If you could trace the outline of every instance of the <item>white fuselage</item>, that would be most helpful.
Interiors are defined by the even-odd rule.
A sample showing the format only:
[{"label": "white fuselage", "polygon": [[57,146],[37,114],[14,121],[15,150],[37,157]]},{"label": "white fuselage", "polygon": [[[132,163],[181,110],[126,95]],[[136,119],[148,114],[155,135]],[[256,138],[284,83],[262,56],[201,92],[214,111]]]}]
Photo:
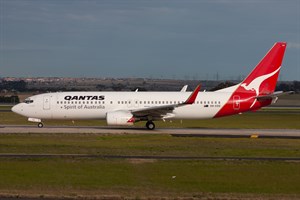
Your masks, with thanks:
[{"label": "white fuselage", "polygon": [[[108,112],[111,112],[119,110],[126,110],[130,111],[142,108],[175,104],[183,102],[188,98],[191,92],[60,92],[56,93],[48,93],[32,96],[27,103],[21,103],[13,107],[13,111],[17,113],[30,118],[47,119],[105,119]],[[213,118],[228,100],[232,93],[230,92],[199,92],[194,104],[184,106],[175,108],[171,115],[165,117],[167,118],[180,119],[200,119]]]}]

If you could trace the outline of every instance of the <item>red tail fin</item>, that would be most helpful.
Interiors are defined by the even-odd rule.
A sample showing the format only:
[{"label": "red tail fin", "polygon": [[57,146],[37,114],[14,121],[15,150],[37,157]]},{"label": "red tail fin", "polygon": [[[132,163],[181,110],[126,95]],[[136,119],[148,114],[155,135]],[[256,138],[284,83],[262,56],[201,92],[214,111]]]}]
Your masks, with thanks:
[{"label": "red tail fin", "polygon": [[269,105],[271,102],[270,100],[262,101],[257,101],[257,96],[262,95],[266,95],[271,94],[274,92],[279,74],[284,54],[286,47],[286,42],[277,42],[269,51],[242,83],[240,83],[230,97],[228,101],[221,109],[216,115],[215,117],[219,117],[238,113],[258,109],[263,106]]},{"label": "red tail fin", "polygon": [[256,96],[260,95],[273,93],[275,89],[278,77],[282,62],[284,54],[286,47],[286,42],[277,42],[269,51],[265,56],[254,69],[247,77],[242,83],[241,86],[242,87],[246,90],[251,90],[256,92]]}]

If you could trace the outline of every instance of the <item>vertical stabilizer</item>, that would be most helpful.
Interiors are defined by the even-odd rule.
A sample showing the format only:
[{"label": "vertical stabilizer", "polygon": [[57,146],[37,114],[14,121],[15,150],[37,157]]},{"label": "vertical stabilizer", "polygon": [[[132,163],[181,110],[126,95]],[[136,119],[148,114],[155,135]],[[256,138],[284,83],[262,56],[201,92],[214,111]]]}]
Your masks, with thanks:
[{"label": "vertical stabilizer", "polygon": [[274,92],[279,74],[284,54],[286,47],[286,43],[284,42],[277,42],[269,51],[253,70],[242,83],[241,85],[245,90],[250,91],[255,91],[256,96],[261,95],[270,94]]},{"label": "vertical stabilizer", "polygon": [[263,58],[249,75],[239,84],[234,87],[236,87],[228,101],[216,115],[215,117],[219,117],[227,115],[236,114],[236,113],[259,109],[263,106],[269,105],[272,102],[269,100],[261,101],[257,101],[257,97],[261,95],[267,95],[271,94],[275,91],[276,85],[285,51],[286,47],[286,42],[278,42],[274,44],[274,45]]}]

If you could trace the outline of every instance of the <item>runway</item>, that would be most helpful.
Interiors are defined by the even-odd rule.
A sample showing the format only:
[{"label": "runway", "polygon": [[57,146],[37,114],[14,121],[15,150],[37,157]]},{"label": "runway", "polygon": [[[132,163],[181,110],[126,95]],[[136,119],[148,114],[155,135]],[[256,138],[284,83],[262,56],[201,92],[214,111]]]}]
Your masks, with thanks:
[{"label": "runway", "polygon": [[300,161],[300,157],[243,157],[237,156],[231,157],[227,157],[221,156],[223,157],[213,156],[158,156],[152,155],[148,156],[140,155],[109,155],[87,154],[12,154],[0,153],[0,158],[24,158],[28,159],[39,158],[89,158],[112,159],[131,159],[154,160],[221,160],[244,161],[248,160],[257,161]]},{"label": "runway", "polygon": [[144,128],[128,127],[119,127],[97,126],[49,126],[42,128],[37,128],[36,126],[22,125],[0,125],[0,134],[18,134],[22,133],[26,134],[33,133],[40,133],[57,134],[61,133],[72,134],[167,134],[171,135],[175,137],[225,137],[232,138],[236,137],[238,138],[242,137],[247,138],[283,138],[300,139],[300,129],[221,129],[199,128],[158,128],[154,130],[148,130]]}]

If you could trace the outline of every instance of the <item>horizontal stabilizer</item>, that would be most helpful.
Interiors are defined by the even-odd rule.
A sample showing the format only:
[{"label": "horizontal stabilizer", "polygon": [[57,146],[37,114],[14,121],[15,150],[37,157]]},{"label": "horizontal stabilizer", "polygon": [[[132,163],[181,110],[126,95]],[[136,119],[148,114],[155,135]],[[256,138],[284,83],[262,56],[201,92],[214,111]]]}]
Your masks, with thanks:
[{"label": "horizontal stabilizer", "polygon": [[295,92],[293,91],[284,92],[282,91],[277,91],[273,93],[268,95],[261,95],[256,97],[257,100],[264,100],[278,98],[278,96],[293,94]]}]

